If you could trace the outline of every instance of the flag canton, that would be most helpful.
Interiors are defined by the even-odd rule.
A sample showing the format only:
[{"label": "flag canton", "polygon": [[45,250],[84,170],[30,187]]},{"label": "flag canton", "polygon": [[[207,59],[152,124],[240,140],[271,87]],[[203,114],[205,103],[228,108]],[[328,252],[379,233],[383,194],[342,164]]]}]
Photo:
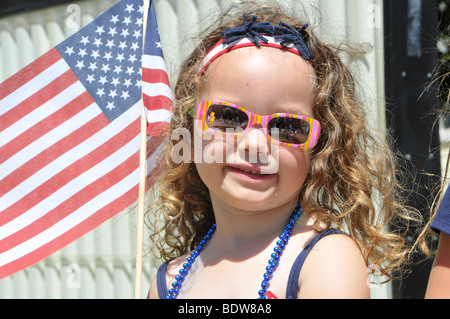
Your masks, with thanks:
[{"label": "flag canton", "polygon": [[145,37],[144,52],[145,55],[158,56],[163,57],[163,53],[161,44],[160,39],[159,31],[157,23],[156,14],[152,3],[151,9],[148,14],[147,21],[147,29]]},{"label": "flag canton", "polygon": [[56,48],[75,74],[110,121],[115,119],[141,99],[141,85],[142,73],[141,69],[143,32],[143,5],[142,1],[127,0],[129,1],[121,1],[104,13],[98,18],[60,44]]}]

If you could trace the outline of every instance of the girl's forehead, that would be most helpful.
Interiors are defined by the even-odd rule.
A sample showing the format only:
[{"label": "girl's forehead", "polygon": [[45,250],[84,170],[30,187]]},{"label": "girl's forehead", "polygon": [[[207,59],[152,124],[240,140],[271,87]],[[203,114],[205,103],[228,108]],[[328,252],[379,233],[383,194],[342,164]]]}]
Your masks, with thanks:
[{"label": "girl's forehead", "polygon": [[312,106],[314,102],[315,82],[315,73],[311,64],[296,54],[274,48],[263,47],[259,48],[251,47],[233,50],[223,55],[213,62],[204,74],[206,82],[202,96],[206,99],[220,99],[249,108],[253,105],[261,105],[270,104],[274,106],[282,105],[287,106],[292,105],[293,111],[282,110],[291,113],[298,113],[298,106],[302,105],[309,110],[303,110],[304,115],[312,115]]}]

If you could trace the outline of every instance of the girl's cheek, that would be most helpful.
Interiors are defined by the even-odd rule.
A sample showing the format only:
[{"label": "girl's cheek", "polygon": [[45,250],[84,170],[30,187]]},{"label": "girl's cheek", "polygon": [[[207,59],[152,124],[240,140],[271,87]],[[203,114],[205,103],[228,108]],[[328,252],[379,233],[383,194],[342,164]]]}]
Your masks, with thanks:
[{"label": "girl's cheek", "polygon": [[226,163],[227,146],[226,139],[218,135],[208,132],[204,132],[202,138],[202,158],[203,162],[208,163]]}]

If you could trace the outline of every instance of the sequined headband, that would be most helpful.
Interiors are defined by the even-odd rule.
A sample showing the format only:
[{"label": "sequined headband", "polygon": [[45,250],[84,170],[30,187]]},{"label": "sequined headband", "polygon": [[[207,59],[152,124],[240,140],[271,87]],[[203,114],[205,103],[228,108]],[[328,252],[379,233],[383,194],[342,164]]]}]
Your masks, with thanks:
[{"label": "sequined headband", "polygon": [[257,16],[253,16],[249,23],[244,15],[244,22],[242,26],[231,28],[227,28],[222,32],[223,38],[211,48],[204,59],[198,74],[203,74],[209,65],[217,58],[223,54],[237,48],[255,46],[259,48],[262,46],[273,47],[289,51],[299,55],[308,61],[313,61],[313,57],[307,45],[308,39],[308,35],[305,31],[309,24],[306,24],[300,28],[295,28],[288,24],[280,20],[280,25],[274,25],[269,22],[264,22],[256,23]]}]

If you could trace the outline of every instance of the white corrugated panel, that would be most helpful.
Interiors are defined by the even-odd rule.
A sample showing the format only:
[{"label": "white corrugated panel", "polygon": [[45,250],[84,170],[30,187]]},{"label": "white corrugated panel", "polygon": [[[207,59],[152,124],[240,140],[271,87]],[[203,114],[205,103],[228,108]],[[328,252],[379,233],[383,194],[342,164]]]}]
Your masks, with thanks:
[{"label": "white corrugated panel", "polygon": [[[135,209],[130,208],[46,259],[22,271],[0,281],[0,298],[132,298],[134,289],[136,222]],[[370,51],[365,55],[348,61],[354,71],[361,86],[360,92],[365,101],[374,124],[377,128],[384,128],[384,93],[382,0],[279,0],[294,12],[305,9],[313,29],[329,43],[349,42],[357,44],[364,43],[363,47]],[[0,19],[0,83],[39,56],[94,19],[102,12],[114,4],[118,0],[87,0],[17,15],[9,16]],[[190,52],[195,35],[206,26],[207,21],[216,16],[231,3],[240,1],[222,0],[155,0],[155,7],[157,14],[162,44],[171,80],[175,79],[182,59]],[[155,273],[154,261],[149,257],[145,257],[142,296],[146,295],[151,279]],[[389,286],[372,289],[374,298],[391,298]]]}]

